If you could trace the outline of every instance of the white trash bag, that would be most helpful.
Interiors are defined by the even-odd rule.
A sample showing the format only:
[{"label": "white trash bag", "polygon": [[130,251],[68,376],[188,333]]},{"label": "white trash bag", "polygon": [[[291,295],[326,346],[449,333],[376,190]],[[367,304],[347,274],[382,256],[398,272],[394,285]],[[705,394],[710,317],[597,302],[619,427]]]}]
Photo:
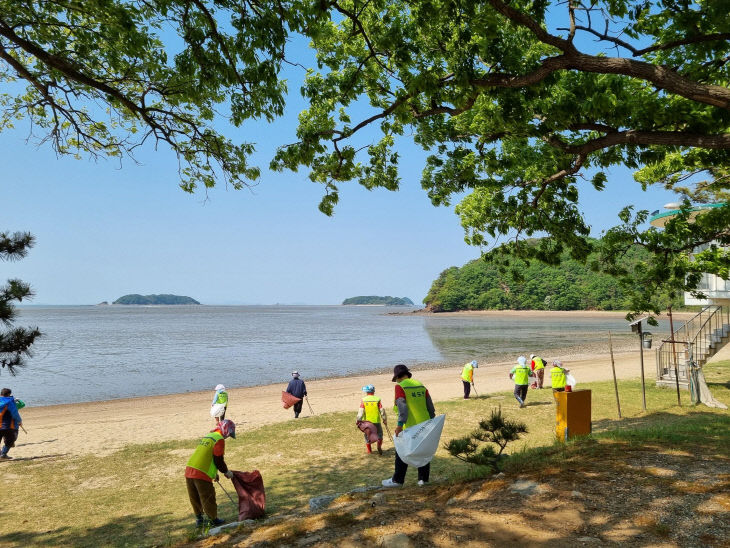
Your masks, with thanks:
[{"label": "white trash bag", "polygon": [[575,387],[577,383],[575,378],[574,378],[572,374],[568,373],[566,376],[566,385],[568,385],[572,387]]},{"label": "white trash bag", "polygon": [[438,448],[445,418],[445,413],[434,418],[412,426],[401,432],[399,436],[394,436],[393,440],[396,451],[402,461],[411,466],[420,467],[424,466],[430,462]]},{"label": "white trash bag", "polygon": [[210,413],[211,417],[215,418],[219,418],[220,417],[224,414],[226,409],[226,404],[216,403],[211,406]]}]

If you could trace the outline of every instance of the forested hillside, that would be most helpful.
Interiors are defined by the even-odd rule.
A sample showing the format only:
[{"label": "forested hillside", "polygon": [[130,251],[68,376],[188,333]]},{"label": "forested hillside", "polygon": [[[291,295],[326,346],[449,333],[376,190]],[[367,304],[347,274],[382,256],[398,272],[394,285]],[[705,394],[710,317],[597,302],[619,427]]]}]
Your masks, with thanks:
[{"label": "forested hillside", "polygon": [[[625,310],[630,307],[626,293],[617,279],[609,275],[593,271],[586,265],[572,259],[566,253],[560,266],[549,266],[536,260],[525,266],[508,265],[505,272],[501,272],[497,264],[480,259],[473,260],[461,267],[451,267],[443,271],[433,283],[424,301],[428,309],[436,312],[464,310],[508,309],[521,310]],[[640,249],[634,249],[625,259],[627,263],[641,262],[645,253]],[[509,268],[519,268],[524,281],[515,281]],[[681,307],[683,302],[681,296],[672,304],[676,307]]]}]

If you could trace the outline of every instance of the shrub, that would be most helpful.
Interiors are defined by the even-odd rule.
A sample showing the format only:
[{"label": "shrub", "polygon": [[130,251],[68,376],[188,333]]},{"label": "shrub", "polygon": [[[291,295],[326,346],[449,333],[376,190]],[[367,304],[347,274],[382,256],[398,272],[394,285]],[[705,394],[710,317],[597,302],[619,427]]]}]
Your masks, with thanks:
[{"label": "shrub", "polygon": [[451,455],[467,463],[487,467],[493,470],[499,469],[499,461],[504,457],[503,452],[508,444],[519,439],[521,435],[527,432],[527,427],[524,423],[504,418],[500,408],[492,410],[490,418],[480,421],[479,428],[467,436],[451,440],[443,446]]}]

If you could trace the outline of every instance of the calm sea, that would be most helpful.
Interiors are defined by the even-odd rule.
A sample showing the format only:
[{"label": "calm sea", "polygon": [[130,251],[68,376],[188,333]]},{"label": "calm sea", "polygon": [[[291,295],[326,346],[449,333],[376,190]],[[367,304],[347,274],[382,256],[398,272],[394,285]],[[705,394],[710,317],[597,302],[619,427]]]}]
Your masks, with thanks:
[{"label": "calm sea", "polygon": [[608,330],[621,334],[629,330],[622,318],[457,317],[387,313],[413,310],[405,307],[303,306],[79,306],[75,307],[22,307],[17,324],[38,326],[44,334],[34,347],[34,356],[15,378],[3,371],[0,382],[32,406],[207,390],[219,383],[232,387],[288,382],[291,370],[299,370],[305,379],[389,369],[396,363],[417,364],[461,363],[476,358],[498,359],[534,350],[544,354],[553,349],[604,341]]}]

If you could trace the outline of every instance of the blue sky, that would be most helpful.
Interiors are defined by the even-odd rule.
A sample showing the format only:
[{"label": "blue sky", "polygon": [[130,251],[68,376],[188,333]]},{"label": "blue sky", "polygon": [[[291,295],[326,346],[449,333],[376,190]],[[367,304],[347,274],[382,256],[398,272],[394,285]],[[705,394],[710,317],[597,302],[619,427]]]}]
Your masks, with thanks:
[{"label": "blue sky", "polygon": [[[405,143],[401,150],[402,189],[395,194],[381,189],[369,191],[352,182],[341,186],[340,202],[333,217],[326,217],[316,209],[324,189],[308,180],[305,173],[273,173],[265,169],[276,145],[293,141],[297,114],[303,105],[295,98],[284,117],[271,126],[256,121],[234,131],[233,138],[258,142],[257,159],[263,173],[255,189],[237,191],[220,186],[205,194],[187,194],[178,187],[177,162],[168,149],[145,149],[138,157],[139,165],[127,159],[91,161],[56,156],[50,146],[27,143],[27,126],[0,133],[3,167],[0,177],[1,231],[28,230],[36,236],[38,242],[24,261],[0,264],[0,280],[18,276],[32,285],[36,295],[33,304],[93,304],[129,293],[171,293],[191,296],[206,304],[338,304],[346,297],[369,294],[406,296],[420,303],[438,273],[449,266],[462,264],[478,256],[480,251],[463,243],[463,231],[452,208],[433,208],[419,184],[424,154],[412,144]],[[599,194],[586,185],[581,205],[596,234],[617,222],[616,213],[630,202],[640,209],[655,210],[674,196],[658,188],[643,193],[626,169],[614,169],[609,178],[608,190]],[[298,83],[289,86],[296,94]]]}]

